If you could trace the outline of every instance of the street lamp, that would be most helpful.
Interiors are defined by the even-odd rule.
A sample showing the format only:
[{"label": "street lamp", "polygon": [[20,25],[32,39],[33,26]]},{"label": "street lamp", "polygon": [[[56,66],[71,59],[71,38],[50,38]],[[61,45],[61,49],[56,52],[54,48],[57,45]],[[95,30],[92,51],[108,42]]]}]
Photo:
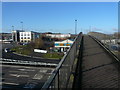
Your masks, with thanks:
[{"label": "street lamp", "polygon": [[22,21],[20,22],[22,25],[22,32],[23,30],[23,22]]},{"label": "street lamp", "polygon": [[12,30],[14,31],[14,26],[12,26]]},{"label": "street lamp", "polygon": [[75,20],[75,34],[77,34],[77,20]]}]

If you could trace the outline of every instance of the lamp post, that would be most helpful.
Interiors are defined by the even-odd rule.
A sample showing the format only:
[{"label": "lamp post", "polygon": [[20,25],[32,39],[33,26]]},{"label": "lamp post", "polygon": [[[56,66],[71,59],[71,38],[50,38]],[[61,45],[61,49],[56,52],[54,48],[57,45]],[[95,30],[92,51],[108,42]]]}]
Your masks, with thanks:
[{"label": "lamp post", "polygon": [[75,34],[77,34],[77,20],[75,20]]},{"label": "lamp post", "polygon": [[23,30],[23,22],[22,21],[20,22],[22,26],[22,32]]},{"label": "lamp post", "polygon": [[12,31],[11,29],[12,35],[12,40],[15,41],[14,34],[14,26],[12,26]]},{"label": "lamp post", "polygon": [[14,26],[12,26],[12,30],[14,31]]}]

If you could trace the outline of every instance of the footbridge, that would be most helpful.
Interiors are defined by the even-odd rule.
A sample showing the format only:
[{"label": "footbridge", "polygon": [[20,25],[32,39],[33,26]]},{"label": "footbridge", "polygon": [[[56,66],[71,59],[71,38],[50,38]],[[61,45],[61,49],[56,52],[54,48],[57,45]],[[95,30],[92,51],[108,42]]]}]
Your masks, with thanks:
[{"label": "footbridge", "polygon": [[119,80],[120,78],[120,73],[119,62],[120,62],[117,56],[116,56],[102,43],[99,40],[92,36],[88,35],[83,35],[81,32],[76,38],[73,44],[66,54],[62,59],[50,77],[45,83],[42,88],[43,89],[62,89],[64,88],[69,89],[69,88],[73,89],[95,88],[119,88],[120,84]]}]

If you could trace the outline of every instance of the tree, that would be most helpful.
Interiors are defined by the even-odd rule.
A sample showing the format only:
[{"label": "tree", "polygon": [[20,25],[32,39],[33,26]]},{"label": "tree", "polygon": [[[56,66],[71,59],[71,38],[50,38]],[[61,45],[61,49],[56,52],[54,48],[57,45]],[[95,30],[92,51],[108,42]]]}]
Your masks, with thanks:
[{"label": "tree", "polygon": [[39,38],[35,40],[35,46],[33,47],[38,48],[43,48],[44,44],[43,40],[40,38]]}]

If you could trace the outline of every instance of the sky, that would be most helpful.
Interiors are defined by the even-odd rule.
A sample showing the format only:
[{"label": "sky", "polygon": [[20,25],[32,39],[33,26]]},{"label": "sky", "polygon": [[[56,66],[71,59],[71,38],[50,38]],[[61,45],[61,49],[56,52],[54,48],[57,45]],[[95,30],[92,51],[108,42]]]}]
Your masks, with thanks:
[{"label": "sky", "polygon": [[3,2],[119,2],[119,0],[0,0]]},{"label": "sky", "polygon": [[3,2],[2,5],[2,32],[11,32],[12,30],[12,26],[14,26],[15,31],[16,29],[18,30],[22,29],[22,24],[19,22],[23,22],[23,29],[26,31],[46,32],[61,33],[75,33],[75,20],[77,20],[77,33],[81,32],[86,33],[89,31],[95,31],[105,33],[112,33],[117,31],[118,29],[118,2]]}]

